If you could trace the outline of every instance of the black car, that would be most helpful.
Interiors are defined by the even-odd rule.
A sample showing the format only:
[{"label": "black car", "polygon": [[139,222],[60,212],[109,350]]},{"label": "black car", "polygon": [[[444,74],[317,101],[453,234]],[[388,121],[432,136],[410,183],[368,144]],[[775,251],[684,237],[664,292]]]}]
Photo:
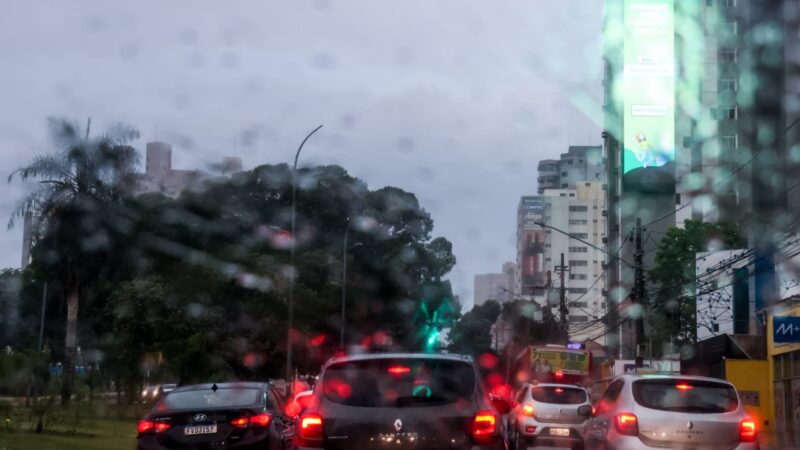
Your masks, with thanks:
[{"label": "black car", "polygon": [[342,357],[331,360],[324,366],[307,407],[296,421],[294,442],[297,449],[357,449],[361,450],[382,449],[451,449],[498,450],[507,448],[501,415],[508,412],[508,404],[501,400],[492,401],[483,387],[478,369],[471,358],[458,355],[386,353]]},{"label": "black car", "polygon": [[286,448],[286,439],[291,437],[291,423],[283,414],[283,405],[277,392],[269,383],[238,382],[232,383],[207,384],[179,387],[166,394],[138,424],[137,450],[192,449],[282,450]]}]

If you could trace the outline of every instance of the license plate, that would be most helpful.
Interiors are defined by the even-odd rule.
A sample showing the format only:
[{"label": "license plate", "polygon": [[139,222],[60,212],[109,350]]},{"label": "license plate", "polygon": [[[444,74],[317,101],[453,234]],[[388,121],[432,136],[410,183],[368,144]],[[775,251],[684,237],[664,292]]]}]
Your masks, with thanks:
[{"label": "license plate", "polygon": [[568,437],[570,434],[570,429],[568,428],[550,428],[549,433],[552,436]]},{"label": "license plate", "polygon": [[217,433],[217,425],[192,426],[184,427],[184,435],[193,435],[212,434]]}]

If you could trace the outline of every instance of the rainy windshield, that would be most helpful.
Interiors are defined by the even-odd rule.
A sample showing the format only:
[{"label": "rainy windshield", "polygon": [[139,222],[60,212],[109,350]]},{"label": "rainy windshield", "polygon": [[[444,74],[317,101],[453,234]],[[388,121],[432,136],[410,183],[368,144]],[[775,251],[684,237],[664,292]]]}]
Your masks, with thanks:
[{"label": "rainy windshield", "polygon": [[453,403],[460,400],[468,402],[475,391],[475,375],[471,365],[463,362],[428,359],[409,359],[405,360],[389,360],[359,361],[334,364],[326,369],[322,387],[326,397],[332,401],[350,406],[371,407],[420,406]]},{"label": "rainy windshield", "polygon": [[[797,0],[317,0],[6,1],[0,12],[0,382],[0,449],[39,450],[206,447],[367,448],[379,441],[396,447],[525,448],[554,442],[565,448],[627,448],[626,433],[601,433],[614,419],[633,391],[612,381],[647,375],[724,380],[732,385],[741,407],[729,412],[746,444],[770,450],[800,446],[800,159],[800,7]],[[221,426],[154,423],[147,418],[165,396],[208,384],[259,383],[275,408],[267,415]],[[514,401],[514,393],[536,385],[573,386],[604,398],[601,417],[563,407],[550,428],[525,424],[537,414]],[[348,403],[403,409],[403,423],[415,423],[423,403],[451,405],[464,421],[429,420],[440,444],[417,441],[380,417],[354,418]],[[728,395],[705,396],[698,390],[651,392],[655,407],[684,408],[678,399],[698,399],[703,408],[729,410]],[[408,366],[410,373],[394,378],[379,361],[437,357],[464,364]],[[541,391],[547,400],[576,405],[581,393]],[[338,430],[346,420],[379,422],[374,430]],[[624,432],[633,433],[637,422],[625,415]],[[584,430],[598,430],[593,442],[582,442]],[[230,428],[248,438],[228,439]]]}]

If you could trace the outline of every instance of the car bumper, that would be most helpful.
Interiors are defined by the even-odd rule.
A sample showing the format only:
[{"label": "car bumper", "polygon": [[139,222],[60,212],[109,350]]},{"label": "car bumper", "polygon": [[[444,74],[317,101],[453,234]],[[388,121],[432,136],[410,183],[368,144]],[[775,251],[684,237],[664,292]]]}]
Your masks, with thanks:
[{"label": "car bumper", "polygon": [[[508,450],[504,443],[502,441],[498,442],[489,444],[473,445],[471,447],[467,447],[463,450]],[[295,446],[290,448],[293,450],[324,450],[329,447],[311,447]],[[438,449],[430,447],[425,447],[426,450],[436,450]],[[442,450],[452,450],[452,447],[443,447]],[[392,447],[387,447],[388,450]]]},{"label": "car bumper", "polygon": [[139,438],[137,442],[136,450],[177,450],[184,449],[211,448],[221,450],[264,450],[273,448],[270,441],[266,440],[232,443],[226,443],[225,445],[215,444],[205,444],[201,445],[195,444],[187,444],[183,446],[173,443],[169,447],[162,445],[157,439],[143,439]]},{"label": "car bumper", "polygon": [[[525,442],[528,447],[553,447],[579,449],[583,448],[583,437],[581,431],[583,424],[556,424],[539,422],[533,419],[529,419],[517,424],[517,428],[519,439]],[[550,429],[569,429],[569,436],[558,436],[551,433]],[[534,427],[534,431],[529,431],[530,427]]]},{"label": "car bumper", "polygon": [[616,436],[608,440],[605,446],[607,450],[662,450],[666,448],[672,448],[681,449],[685,448],[700,449],[739,450],[760,450],[759,442],[745,443],[740,443],[736,445],[728,446],[715,445],[711,446],[705,445],[677,445],[669,447],[649,445],[636,436]]}]

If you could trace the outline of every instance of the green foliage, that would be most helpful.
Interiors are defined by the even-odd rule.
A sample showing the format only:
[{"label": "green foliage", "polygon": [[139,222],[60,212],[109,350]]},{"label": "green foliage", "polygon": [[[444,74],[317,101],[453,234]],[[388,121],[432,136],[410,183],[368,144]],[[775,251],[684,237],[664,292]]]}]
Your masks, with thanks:
[{"label": "green foliage", "polygon": [[554,315],[551,308],[543,308],[533,301],[518,299],[503,304],[502,319],[510,325],[512,340],[511,344],[515,349],[538,344],[547,344],[562,343],[566,337],[562,336],[562,331],[557,319]]},{"label": "green foliage", "polygon": [[696,341],[696,303],[695,299],[696,253],[708,251],[711,244],[716,248],[723,249],[743,248],[748,244],[735,224],[722,222],[715,224],[692,220],[687,220],[682,228],[674,227],[669,229],[661,241],[656,254],[654,267],[649,272],[649,280],[657,286],[655,293],[650,296],[647,315],[648,335],[660,346],[655,346],[656,350],[671,341],[676,344],[689,344]]},{"label": "green foliage", "polygon": [[492,327],[500,316],[501,312],[501,306],[497,301],[489,300],[482,304],[474,307],[457,321],[451,330],[449,335],[450,343],[450,350],[455,352],[469,354],[476,356],[488,352],[492,351],[492,338],[491,331]]},{"label": "green foliage", "polygon": [[[261,166],[229,177],[213,178],[173,200],[156,193],[133,198],[115,190],[123,177],[86,176],[94,199],[48,207],[44,232],[33,249],[33,262],[23,274],[20,316],[27,325],[16,337],[30,347],[37,340],[42,288],[48,282],[45,343],[62,343],[68,295],[78,289],[81,299],[79,337],[83,349],[100,349],[100,368],[130,403],[145,380],[183,383],[227,379],[263,379],[282,375],[285,361],[288,281],[290,272],[291,167],[281,164]],[[391,335],[395,342],[410,349],[423,349],[431,332],[449,327],[458,315],[458,303],[445,276],[456,263],[449,240],[431,237],[433,221],[411,193],[390,186],[373,191],[339,166],[319,166],[298,171],[295,306],[295,366],[301,371],[315,371],[337,348],[340,323],[342,246],[345,229],[349,227],[347,262],[348,343],[359,343],[379,332]],[[95,166],[80,166],[100,144],[76,145],[80,151],[60,153],[41,164],[58,176],[64,165],[90,172]],[[23,169],[18,173],[24,178],[43,176],[44,169]],[[52,356],[59,362],[65,355],[57,349]],[[425,307],[428,317],[416,313]],[[27,198],[22,204],[36,204]]]}]

